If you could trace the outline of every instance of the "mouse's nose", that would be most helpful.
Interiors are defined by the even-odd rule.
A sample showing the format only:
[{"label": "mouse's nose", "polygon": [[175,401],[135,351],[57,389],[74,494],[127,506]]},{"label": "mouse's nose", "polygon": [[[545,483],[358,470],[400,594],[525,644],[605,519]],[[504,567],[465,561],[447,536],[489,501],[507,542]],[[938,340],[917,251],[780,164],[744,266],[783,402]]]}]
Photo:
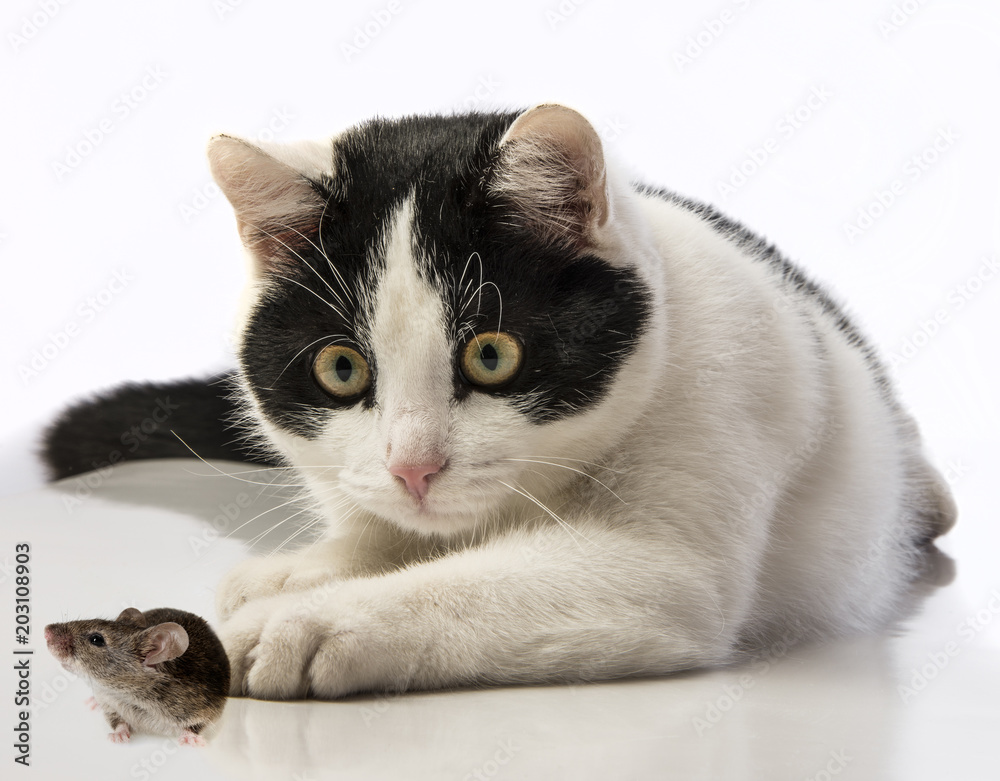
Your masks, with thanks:
[{"label": "mouse's nose", "polygon": [[64,656],[70,653],[72,649],[72,638],[60,625],[49,625],[45,627],[44,634],[47,646],[53,653],[59,657]]},{"label": "mouse's nose", "polygon": [[425,497],[429,488],[429,477],[443,469],[444,463],[426,463],[415,465],[397,465],[387,467],[390,473],[402,481],[410,494],[419,501]]}]

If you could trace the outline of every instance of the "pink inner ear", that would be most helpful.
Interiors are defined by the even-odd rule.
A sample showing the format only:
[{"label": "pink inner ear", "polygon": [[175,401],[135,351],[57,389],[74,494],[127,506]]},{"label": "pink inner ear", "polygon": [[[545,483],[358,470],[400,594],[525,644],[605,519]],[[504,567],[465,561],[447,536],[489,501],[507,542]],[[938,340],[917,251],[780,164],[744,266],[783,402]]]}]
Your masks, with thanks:
[{"label": "pink inner ear", "polygon": [[521,114],[510,126],[499,147],[500,165],[492,186],[493,191],[509,199],[525,225],[541,238],[581,249],[596,242],[595,231],[608,222],[610,205],[602,143],[594,127],[578,112],[558,104],[543,104]]},{"label": "pink inner ear", "polygon": [[143,662],[144,667],[153,667],[157,664],[179,657],[187,650],[189,639],[187,633],[181,625],[172,622],[157,625],[146,631],[145,649],[149,649]]}]

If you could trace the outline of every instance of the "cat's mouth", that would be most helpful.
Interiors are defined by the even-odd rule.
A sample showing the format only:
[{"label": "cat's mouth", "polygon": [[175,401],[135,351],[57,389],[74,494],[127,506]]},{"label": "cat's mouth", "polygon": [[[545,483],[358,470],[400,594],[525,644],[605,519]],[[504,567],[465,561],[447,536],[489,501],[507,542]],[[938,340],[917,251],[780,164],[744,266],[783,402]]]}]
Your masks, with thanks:
[{"label": "cat's mouth", "polygon": [[347,494],[360,505],[371,512],[390,521],[403,528],[425,534],[450,534],[476,526],[477,519],[495,511],[503,499],[502,484],[497,485],[497,461],[466,464],[461,477],[456,476],[450,468],[432,476],[424,492],[414,492],[397,479],[377,483],[350,473],[341,473],[341,484]]}]

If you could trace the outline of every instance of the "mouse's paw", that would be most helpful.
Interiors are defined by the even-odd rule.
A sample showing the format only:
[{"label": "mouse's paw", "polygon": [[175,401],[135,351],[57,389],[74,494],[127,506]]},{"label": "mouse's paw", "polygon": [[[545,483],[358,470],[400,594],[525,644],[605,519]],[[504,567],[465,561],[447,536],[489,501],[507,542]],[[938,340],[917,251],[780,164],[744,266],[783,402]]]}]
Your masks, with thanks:
[{"label": "mouse's paw", "polygon": [[334,698],[356,691],[378,654],[377,647],[364,643],[366,620],[358,611],[347,609],[336,597],[343,583],[331,583],[300,593],[289,593],[247,604],[223,626],[220,635],[231,663],[231,695],[284,700],[309,697]]},{"label": "mouse's paw", "polygon": [[131,735],[131,726],[124,722],[120,722],[115,728],[113,732],[109,733],[108,737],[111,742],[116,743],[125,743],[129,742]]},{"label": "mouse's paw", "polygon": [[226,620],[247,603],[283,592],[304,590],[330,580],[336,575],[331,568],[307,559],[300,554],[285,554],[271,557],[252,558],[240,563],[225,576],[217,591],[216,605],[218,614],[222,620]]},{"label": "mouse's paw", "polygon": [[178,740],[179,745],[194,746],[202,747],[207,745],[205,739],[200,735],[186,728],[180,736]]},{"label": "mouse's paw", "polygon": [[84,702],[84,704],[88,709],[92,711],[96,710],[100,707],[99,704],[94,696],[92,696],[87,698]]}]

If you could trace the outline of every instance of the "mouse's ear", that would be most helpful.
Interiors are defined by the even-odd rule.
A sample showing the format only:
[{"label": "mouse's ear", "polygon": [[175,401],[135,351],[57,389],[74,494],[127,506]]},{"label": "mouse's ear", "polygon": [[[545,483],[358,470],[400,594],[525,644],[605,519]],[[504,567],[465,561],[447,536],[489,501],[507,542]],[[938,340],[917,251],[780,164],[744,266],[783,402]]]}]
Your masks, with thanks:
[{"label": "mouse's ear", "polygon": [[169,622],[156,625],[146,631],[142,651],[144,655],[143,667],[152,667],[159,663],[165,662],[180,656],[187,650],[189,643],[188,635],[185,629],[177,623]]},{"label": "mouse's ear", "polygon": [[135,626],[144,628],[147,626],[147,622],[142,612],[132,606],[122,611],[115,622],[124,622]]}]

